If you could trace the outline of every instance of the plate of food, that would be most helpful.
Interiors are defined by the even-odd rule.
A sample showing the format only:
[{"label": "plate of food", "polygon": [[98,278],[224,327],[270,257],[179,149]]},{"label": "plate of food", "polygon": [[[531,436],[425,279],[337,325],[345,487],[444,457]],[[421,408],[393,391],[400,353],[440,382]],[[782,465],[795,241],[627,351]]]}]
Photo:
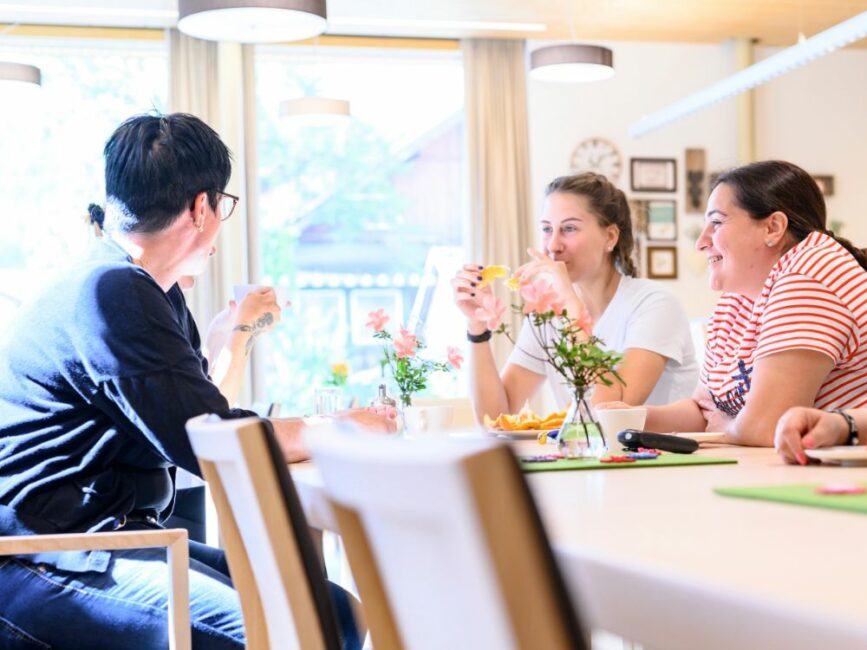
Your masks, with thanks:
[{"label": "plate of food", "polygon": [[805,449],[804,452],[807,457],[824,462],[843,465],[863,465],[867,464],[867,446],[835,446],[826,448],[810,449]]},{"label": "plate of food", "polygon": [[544,416],[540,416],[528,409],[523,409],[517,414],[500,414],[497,418],[492,419],[486,415],[484,419],[485,429],[490,433],[502,437],[515,440],[527,440],[538,439],[540,435],[559,428],[563,423],[565,411],[554,412]]},{"label": "plate of food", "polygon": [[722,432],[677,432],[672,434],[680,437],[689,438],[696,441],[700,444],[705,443],[726,443],[726,434]]}]

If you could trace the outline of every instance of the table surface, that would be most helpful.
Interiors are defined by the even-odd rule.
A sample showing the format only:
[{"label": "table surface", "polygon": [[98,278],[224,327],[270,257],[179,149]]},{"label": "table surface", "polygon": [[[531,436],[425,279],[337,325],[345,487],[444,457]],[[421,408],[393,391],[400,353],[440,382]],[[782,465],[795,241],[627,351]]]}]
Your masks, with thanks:
[{"label": "table surface", "polygon": [[[646,581],[647,588],[662,589],[669,599],[688,598],[687,604],[706,596],[709,608],[727,604],[755,611],[754,605],[795,618],[808,617],[838,628],[846,628],[867,645],[867,562],[863,553],[867,537],[867,515],[720,496],[713,492],[714,487],[867,481],[867,467],[786,466],[772,449],[715,446],[700,449],[697,454],[736,458],[739,464],[605,470],[541,472],[526,475],[570,589],[598,591],[624,577],[627,585]],[[312,526],[334,529],[334,524],[314,465],[293,466],[293,473]],[[618,594],[599,594],[599,604],[590,607],[593,624],[640,640],[641,631],[611,611]],[[536,442],[512,443],[518,454],[540,453]],[[660,609],[658,616],[674,614]]]}]

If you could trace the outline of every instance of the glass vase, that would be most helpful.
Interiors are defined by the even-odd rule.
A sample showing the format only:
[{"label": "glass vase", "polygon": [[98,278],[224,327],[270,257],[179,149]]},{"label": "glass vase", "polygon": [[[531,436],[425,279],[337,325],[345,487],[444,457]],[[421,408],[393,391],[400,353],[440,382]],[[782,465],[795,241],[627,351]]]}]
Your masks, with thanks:
[{"label": "glass vase", "polygon": [[412,406],[411,395],[401,395],[396,408],[396,433],[403,437],[409,437],[410,433],[407,429],[406,422],[406,409]]},{"label": "glass vase", "polygon": [[566,414],[558,436],[558,445],[561,455],[565,458],[599,458],[608,451],[608,445],[600,425],[595,419],[591,410],[583,394],[575,394],[573,398],[572,404]]}]

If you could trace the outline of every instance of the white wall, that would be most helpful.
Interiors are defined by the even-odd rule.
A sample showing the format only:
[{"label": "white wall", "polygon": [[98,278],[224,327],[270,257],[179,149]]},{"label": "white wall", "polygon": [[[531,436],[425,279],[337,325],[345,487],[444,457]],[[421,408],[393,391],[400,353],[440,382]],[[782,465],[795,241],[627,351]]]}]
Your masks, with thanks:
[{"label": "white wall", "polygon": [[[734,72],[733,53],[730,45],[662,44],[658,43],[602,43],[613,49],[616,75],[610,81],[584,85],[551,84],[530,80],[528,87],[531,169],[537,209],[541,205],[543,186],[555,176],[568,172],[569,159],[577,142],[592,136],[602,136],[614,142],[622,152],[625,168],[618,185],[632,198],[673,198],[678,202],[679,240],[679,279],[664,282],[680,297],[690,317],[709,315],[717,296],[707,288],[703,256],[697,257],[688,233],[703,220],[700,215],[684,215],[684,149],[696,147],[706,149],[708,171],[720,170],[737,164],[737,127],[734,101],[730,100],[704,110],[635,141],[627,135],[627,127],[642,116]],[[829,216],[847,222],[843,234],[867,247],[867,220],[860,218],[867,209],[867,51],[847,49],[763,86],[755,93],[756,111],[757,159],[785,158],[816,174],[833,174],[837,193],[828,199]],[[638,156],[676,158],[678,162],[678,189],[676,194],[639,194],[629,191],[629,158]],[[757,59],[775,51],[763,48],[757,51]],[[530,50],[542,44],[530,43]]]},{"label": "white wall", "polygon": [[[794,162],[813,174],[833,175],[835,184],[835,194],[827,198],[829,220],[841,220],[845,225],[841,233],[860,247],[867,247],[867,120],[867,50],[854,48],[836,52],[760,87],[756,92],[756,154],[759,159],[778,158]],[[774,54],[778,49],[757,47],[757,59]]]}]

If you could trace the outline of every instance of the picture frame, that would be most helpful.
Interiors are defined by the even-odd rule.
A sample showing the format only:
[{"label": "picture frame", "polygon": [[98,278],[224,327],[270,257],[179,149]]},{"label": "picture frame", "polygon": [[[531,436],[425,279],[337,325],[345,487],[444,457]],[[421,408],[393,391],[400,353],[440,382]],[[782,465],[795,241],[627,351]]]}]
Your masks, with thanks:
[{"label": "picture frame", "polygon": [[675,200],[652,200],[647,202],[647,237],[651,240],[663,240],[676,241],[678,237],[677,218],[677,204]]},{"label": "picture frame", "polygon": [[820,190],[825,197],[829,197],[834,195],[834,177],[831,175],[813,175],[813,178],[819,187]]},{"label": "picture frame", "polygon": [[646,249],[647,267],[647,277],[651,279],[676,279],[678,276],[677,263],[677,250],[676,246],[656,246],[648,245]]},{"label": "picture frame", "polygon": [[630,180],[632,192],[677,192],[677,161],[673,158],[630,158]]}]

